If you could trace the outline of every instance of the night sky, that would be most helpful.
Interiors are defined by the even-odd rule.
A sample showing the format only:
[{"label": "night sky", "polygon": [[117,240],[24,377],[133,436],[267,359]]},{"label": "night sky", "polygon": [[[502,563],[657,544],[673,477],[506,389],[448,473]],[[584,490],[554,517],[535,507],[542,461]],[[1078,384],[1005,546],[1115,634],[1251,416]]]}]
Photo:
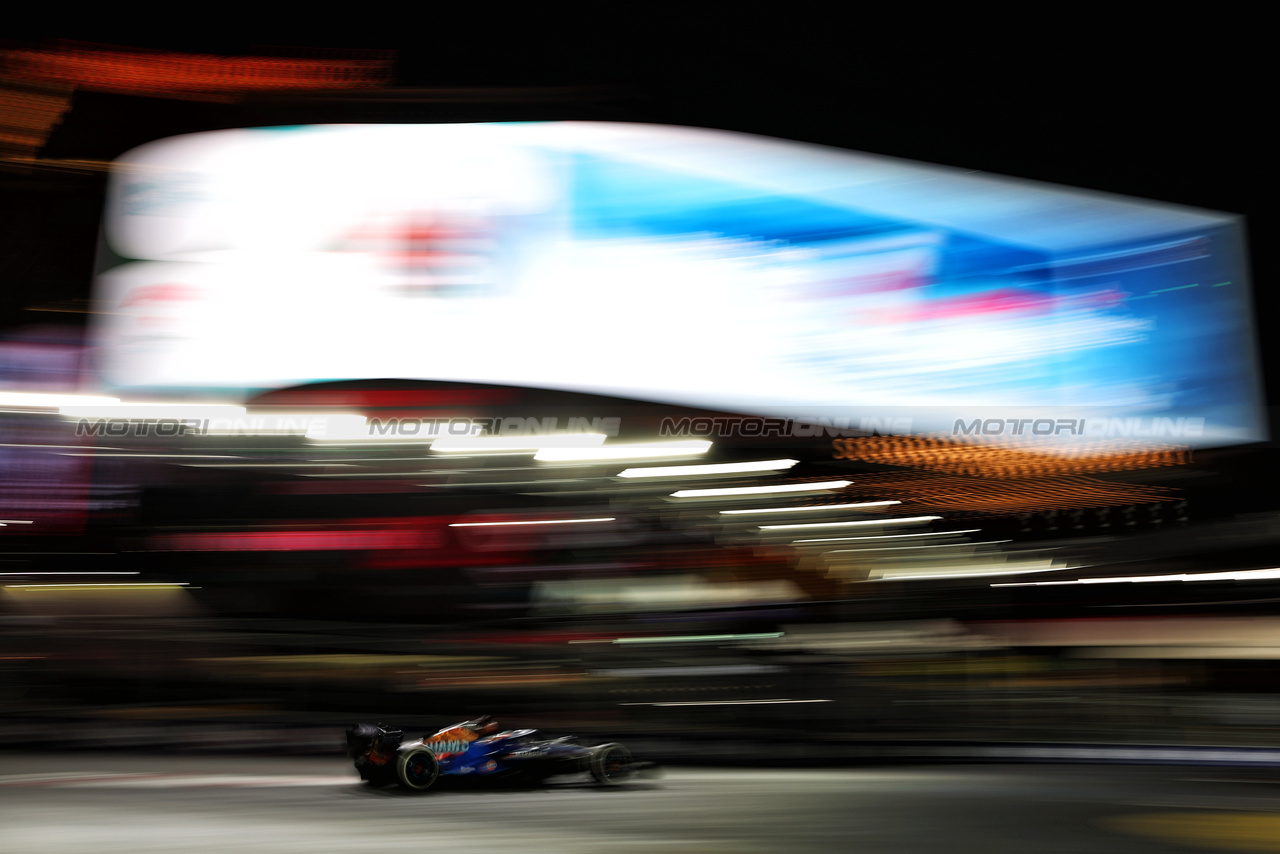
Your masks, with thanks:
[{"label": "night sky", "polygon": [[[1056,20],[1052,9],[940,15],[924,10],[874,15],[854,6],[826,17],[816,7],[768,7],[768,17],[739,11],[669,17],[656,9],[599,8],[576,15],[542,13],[449,15],[433,10],[405,14],[378,8],[359,20],[315,14],[277,26],[240,19],[193,22],[156,36],[156,22],[5,28],[8,46],[65,38],[118,45],[231,55],[262,53],[262,46],[395,50],[397,87],[417,90],[462,87],[534,88],[482,99],[447,100],[417,92],[393,103],[279,102],[221,105],[81,93],[45,148],[45,157],[109,159],[148,140],[183,132],[249,124],[390,120],[598,119],[683,124],[750,132],[1247,215],[1259,328],[1265,364],[1280,365],[1280,350],[1266,342],[1277,303],[1269,288],[1276,257],[1269,237],[1277,224],[1269,187],[1270,92],[1262,23],[1214,18],[1103,18]],[[89,295],[103,180],[101,176],[0,175],[0,327],[75,317],[25,308]],[[1280,400],[1277,370],[1267,371],[1268,403]]]}]

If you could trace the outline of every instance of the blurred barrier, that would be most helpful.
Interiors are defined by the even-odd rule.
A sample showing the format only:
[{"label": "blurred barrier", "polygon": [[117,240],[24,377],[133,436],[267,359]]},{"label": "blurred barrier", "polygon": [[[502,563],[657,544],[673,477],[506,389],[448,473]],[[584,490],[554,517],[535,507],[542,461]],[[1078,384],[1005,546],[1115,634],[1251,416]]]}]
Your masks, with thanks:
[{"label": "blurred barrier", "polygon": [[[795,626],[779,631],[708,632],[705,627],[681,626],[668,633],[616,634],[581,624],[569,633],[423,632],[421,627],[139,618],[128,621],[83,618],[41,622],[9,620],[0,625],[0,746],[20,749],[40,741],[51,726],[60,733],[56,747],[337,753],[342,729],[355,720],[377,719],[422,732],[477,713],[491,713],[513,726],[624,739],[672,761],[888,760],[898,758],[1100,761],[1166,761],[1148,748],[1218,748],[1225,753],[1186,753],[1187,761],[1241,761],[1239,750],[1280,748],[1280,687],[1260,661],[1080,657],[1032,647],[1013,649],[949,620],[860,627]],[[1095,745],[1102,753],[1076,755],[1052,745]],[[1028,745],[1050,745],[1050,753],[1037,753]]]}]

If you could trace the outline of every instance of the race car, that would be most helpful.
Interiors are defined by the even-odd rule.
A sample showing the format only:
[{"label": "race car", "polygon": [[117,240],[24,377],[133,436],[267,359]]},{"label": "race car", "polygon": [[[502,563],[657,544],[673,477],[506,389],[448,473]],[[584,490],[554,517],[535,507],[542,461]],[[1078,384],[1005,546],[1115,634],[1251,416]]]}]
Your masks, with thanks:
[{"label": "race car", "polygon": [[600,785],[616,785],[640,771],[654,768],[653,763],[637,762],[625,747],[614,742],[588,746],[578,744],[573,737],[547,738],[532,729],[499,730],[490,717],[452,725],[420,739],[404,741],[402,731],[379,724],[359,724],[346,731],[347,751],[362,779],[376,786],[396,785],[419,793],[435,786],[440,778],[478,778],[535,783],[560,775],[587,774]]}]

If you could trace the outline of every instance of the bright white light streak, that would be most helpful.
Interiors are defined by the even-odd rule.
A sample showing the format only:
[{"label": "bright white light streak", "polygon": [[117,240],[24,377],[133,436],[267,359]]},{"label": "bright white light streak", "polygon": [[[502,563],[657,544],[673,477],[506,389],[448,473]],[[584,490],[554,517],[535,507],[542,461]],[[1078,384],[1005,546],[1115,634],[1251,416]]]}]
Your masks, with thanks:
[{"label": "bright white light streak", "polygon": [[842,504],[799,506],[788,507],[724,510],[719,512],[724,515],[739,514],[757,514],[764,513],[797,512],[803,511],[810,512],[843,509],[887,506],[901,504],[901,502],[896,500]]},{"label": "bright white light streak", "polygon": [[534,456],[535,460],[550,462],[581,461],[603,461],[652,457],[688,456],[706,453],[713,443],[703,440],[670,442],[623,444],[593,448],[543,448]]},{"label": "bright white light streak", "polygon": [[234,455],[188,454],[154,454],[150,453],[114,452],[102,453],[96,452],[88,453],[60,453],[56,455],[70,457],[114,457],[163,459],[167,458],[186,459],[241,459]]},{"label": "bright white light streak", "polygon": [[412,462],[425,463],[427,459],[425,456],[403,457],[389,457],[366,456],[354,458],[347,457],[327,459],[315,458],[309,458],[306,462],[319,463],[363,463],[361,464],[392,462]]},{"label": "bright white light streak", "polygon": [[463,459],[488,458],[507,456],[521,456],[532,457],[540,449],[530,448],[510,450],[470,451],[449,452],[448,456],[431,459],[432,464],[437,464],[445,460],[453,461]]},{"label": "bright white light streak", "polygon": [[616,476],[626,478],[669,477],[693,477],[708,475],[776,471],[786,470],[797,464],[798,460],[781,459],[753,462],[638,468],[625,469]]},{"label": "bright white light streak", "polygon": [[560,524],[601,523],[615,521],[617,517],[600,517],[597,518],[538,520],[504,521],[460,523],[450,523],[449,527],[518,526]]},{"label": "bright white light streak", "polygon": [[597,448],[602,445],[607,437],[600,433],[579,433],[575,434],[507,436],[442,436],[433,443],[431,450],[437,452],[513,451],[517,450],[535,453],[546,448],[569,449],[584,449]]},{"label": "bright white light streak", "polygon": [[943,517],[933,515],[926,516],[900,517],[881,519],[820,523],[787,524],[781,525],[770,525],[758,526],[763,530],[780,530],[826,528],[915,523],[938,520]]},{"label": "bright white light streak", "polygon": [[21,392],[0,391],[0,408],[60,409],[65,406],[106,406],[120,404],[120,399],[112,397],[89,395]]},{"label": "bright white light streak", "polygon": [[892,551],[949,548],[970,547],[1012,542],[1009,538],[1004,540],[971,542],[930,545],[920,545],[856,549],[839,549],[829,550],[824,554],[835,554]]},{"label": "bright white light streak", "polygon": [[830,699],[755,699],[751,700],[725,700],[691,701],[641,702],[623,702],[618,705],[642,705],[668,707],[691,706],[743,705],[762,704],[790,704],[813,703],[824,703],[835,702]]},{"label": "bright white light streak", "polygon": [[[47,444],[17,443],[0,443],[0,447],[34,448],[47,449],[84,449],[88,445],[69,445]],[[110,447],[104,446],[94,446],[99,450],[122,450],[119,448]]]},{"label": "bright white light streak", "polygon": [[[339,438],[360,433],[368,430],[366,416],[350,413],[327,413],[320,418],[309,423],[304,435],[308,440],[319,440],[326,439],[331,436]],[[299,417],[295,415],[286,417]]]},{"label": "bright white light streak", "polygon": [[[1024,569],[996,569],[973,572],[942,572],[919,575],[887,575],[873,580],[880,581],[917,580],[942,580],[958,578],[986,577],[1053,572],[1061,572],[1064,568],[1059,567]],[[1006,586],[1004,585],[994,584],[993,586]],[[1080,568],[1078,567],[1070,567],[1065,569]]]},{"label": "bright white light streak", "polygon": [[189,583],[159,582],[87,582],[79,583],[19,584],[6,584],[5,588],[24,589],[102,589],[106,588],[119,589],[161,589],[166,588],[177,589],[189,587]]},{"label": "bright white light streak", "polygon": [[845,542],[904,538],[909,537],[932,537],[981,532],[981,529],[961,529],[963,530],[885,535],[875,535],[855,537],[842,537],[794,540],[792,544],[802,544],[836,542]]},{"label": "bright white light streak", "polygon": [[729,488],[691,489],[674,492],[670,497],[683,498],[750,496],[763,494],[813,492],[839,489],[852,484],[852,481],[841,480],[827,482]]},{"label": "bright white light streak", "polygon": [[[375,469],[367,469],[362,471],[341,473],[333,472],[301,472],[299,476],[306,477],[351,478],[380,478],[413,477],[418,478],[434,473],[428,470],[392,472],[379,471]],[[347,467],[359,467],[354,465],[342,464]],[[315,467],[328,467],[324,464],[320,464]]]},{"label": "bright white light streak", "polygon": [[570,483],[585,483],[589,480],[585,478],[548,478],[539,480],[523,481],[473,481],[446,483],[431,483],[417,484],[415,486],[436,488],[457,489],[480,487],[498,487],[537,486]]},{"label": "bright white light streak", "polygon": [[17,525],[27,525],[34,524],[33,520],[0,519],[0,524],[8,525],[12,524]]},{"label": "bright white light streak", "polygon": [[[347,463],[322,463],[300,462],[267,463],[259,462],[240,462],[238,463],[196,463],[186,464],[185,467],[215,468],[242,468],[246,469],[267,468],[318,468],[341,467],[355,467],[355,464]],[[421,475],[420,471],[414,474]]]},{"label": "bright white light streak", "polygon": [[59,407],[59,413],[64,416],[84,418],[94,418],[128,420],[195,420],[243,417],[247,411],[245,406],[220,403],[185,403],[181,402],[159,403],[131,403],[118,401],[111,403],[89,404],[72,404]]},{"label": "bright white light streak", "polygon": [[[329,413],[324,420],[307,429],[306,437],[312,444],[334,446],[356,445],[366,447],[383,445],[400,446],[419,444],[431,444],[442,438],[440,433],[441,425],[412,422],[416,429],[413,433],[406,432],[406,422],[400,422],[392,433],[390,424],[381,427],[376,424],[370,425],[364,416],[350,413]],[[467,436],[473,436],[481,430],[483,426],[460,419]]]},{"label": "bright white light streak", "polygon": [[[313,442],[344,442],[363,443],[371,439],[392,440],[404,438],[398,435],[374,435],[365,416],[347,412],[321,413],[311,413],[317,420],[308,425],[305,435],[307,439]],[[306,417],[306,412],[295,414],[293,417]],[[408,438],[419,439],[418,435]]]},{"label": "bright white light streak", "polygon": [[230,435],[241,436],[264,435],[300,435],[312,440],[341,439],[366,432],[366,417],[357,414],[308,411],[292,411],[271,410],[224,416],[213,416],[203,419],[205,431],[211,435]]},{"label": "bright white light streak", "polygon": [[1080,584],[1135,583],[1173,582],[1273,580],[1280,579],[1280,568],[1267,569],[1150,576],[1103,577],[1058,581],[1012,583],[1006,584],[994,584],[990,586],[1054,586]]},{"label": "bright white light streak", "polygon": [[354,435],[339,437],[330,435],[324,436],[307,435],[308,442],[324,447],[332,447],[357,446],[363,447],[396,446],[400,447],[417,444],[424,445],[430,445],[439,437],[415,435],[392,436],[386,435],[371,436],[367,435]]}]

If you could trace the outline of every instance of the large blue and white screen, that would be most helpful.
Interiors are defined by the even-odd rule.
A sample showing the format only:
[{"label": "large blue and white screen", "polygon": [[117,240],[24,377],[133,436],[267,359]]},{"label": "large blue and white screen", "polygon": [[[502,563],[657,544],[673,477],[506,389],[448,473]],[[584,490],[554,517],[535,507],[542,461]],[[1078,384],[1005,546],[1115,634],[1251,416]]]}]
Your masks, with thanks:
[{"label": "large blue and white screen", "polygon": [[314,126],[220,131],[166,139],[138,148],[118,162],[104,226],[108,254],[97,286],[99,363],[105,385],[120,391],[198,390],[240,394],[318,380],[393,377],[490,383],[575,390],[753,414],[950,430],[956,419],[1012,420],[1025,413],[1166,425],[1168,434],[1196,444],[1230,444],[1264,437],[1240,221],[1232,216],[759,137],[698,129],[605,123]]}]

